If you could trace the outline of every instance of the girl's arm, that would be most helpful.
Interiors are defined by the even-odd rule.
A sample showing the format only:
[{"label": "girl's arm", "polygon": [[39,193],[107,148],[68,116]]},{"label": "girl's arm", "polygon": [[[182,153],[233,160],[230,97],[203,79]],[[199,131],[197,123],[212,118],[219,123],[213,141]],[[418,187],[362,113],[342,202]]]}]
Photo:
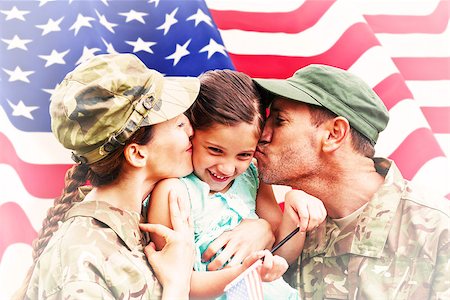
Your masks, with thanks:
[{"label": "girl's arm", "polygon": [[277,244],[297,227],[300,227],[300,232],[296,234],[287,242],[274,253],[285,258],[289,264],[293,263],[301,253],[303,249],[306,233],[306,232],[314,229],[324,221],[326,217],[326,211],[322,201],[300,190],[290,190],[285,197],[285,207],[283,217],[280,225],[275,235],[276,239],[275,244]]},{"label": "girl's arm", "polygon": [[277,229],[281,222],[282,216],[282,212],[280,207],[276,200],[275,196],[273,192],[272,186],[264,183],[260,182],[256,199],[256,212],[259,217],[267,221],[271,226],[273,232],[275,233]]}]

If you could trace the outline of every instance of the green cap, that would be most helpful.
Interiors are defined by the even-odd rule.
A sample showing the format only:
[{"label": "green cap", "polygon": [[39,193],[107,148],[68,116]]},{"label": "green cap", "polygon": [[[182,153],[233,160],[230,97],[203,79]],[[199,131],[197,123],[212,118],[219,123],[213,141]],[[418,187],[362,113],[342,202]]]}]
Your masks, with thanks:
[{"label": "green cap", "polygon": [[163,122],[179,115],[186,111],[195,100],[198,94],[200,85],[198,78],[192,77],[165,77],[157,71],[149,69],[133,54],[102,54],[94,57],[82,63],[66,76],[55,90],[51,98],[50,110],[52,131],[64,147],[73,150],[72,158],[78,163],[93,163],[105,157],[112,151],[124,143],[135,132],[141,127]]},{"label": "green cap", "polygon": [[339,116],[345,117],[349,122],[352,127],[365,136],[375,145],[380,132],[384,130],[388,124],[389,118],[388,111],[383,102],[371,88],[363,80],[347,71],[334,67],[323,65],[313,64],[298,70],[293,76],[285,80],[275,79],[254,79],[258,87],[275,95],[313,105],[321,106],[329,110]]}]

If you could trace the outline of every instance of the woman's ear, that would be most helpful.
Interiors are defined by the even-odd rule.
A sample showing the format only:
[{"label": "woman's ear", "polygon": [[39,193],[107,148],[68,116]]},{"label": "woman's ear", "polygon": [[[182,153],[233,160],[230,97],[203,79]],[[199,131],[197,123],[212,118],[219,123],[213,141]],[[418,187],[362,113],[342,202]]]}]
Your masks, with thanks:
[{"label": "woman's ear", "polygon": [[333,119],[331,119],[325,123],[327,135],[324,137],[323,141],[322,148],[324,152],[330,152],[334,151],[343,145],[347,138],[350,132],[350,126],[348,121],[346,118],[338,116]]},{"label": "woman's ear", "polygon": [[132,144],[127,145],[124,150],[124,155],[127,162],[133,166],[137,167],[141,167],[145,166],[146,162],[147,155],[145,147],[142,146],[135,143],[130,143]]}]

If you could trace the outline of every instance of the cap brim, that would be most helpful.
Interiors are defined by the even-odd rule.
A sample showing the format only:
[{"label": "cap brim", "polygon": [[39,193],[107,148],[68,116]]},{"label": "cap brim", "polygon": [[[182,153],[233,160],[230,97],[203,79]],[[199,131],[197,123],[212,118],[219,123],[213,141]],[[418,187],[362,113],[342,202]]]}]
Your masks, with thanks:
[{"label": "cap brim", "polygon": [[193,103],[196,99],[198,95],[200,87],[200,82],[198,78],[194,77],[164,77],[164,84],[160,98],[161,100],[149,113],[141,126],[156,124],[169,120],[185,112]]},{"label": "cap brim", "polygon": [[[289,99],[315,105],[323,106],[310,95],[301,89],[291,84],[288,80],[282,79],[265,79],[255,78],[253,79],[256,84],[258,88],[262,88],[265,92],[269,92],[271,94],[275,97],[278,96]],[[273,98],[269,100],[273,100]]]}]

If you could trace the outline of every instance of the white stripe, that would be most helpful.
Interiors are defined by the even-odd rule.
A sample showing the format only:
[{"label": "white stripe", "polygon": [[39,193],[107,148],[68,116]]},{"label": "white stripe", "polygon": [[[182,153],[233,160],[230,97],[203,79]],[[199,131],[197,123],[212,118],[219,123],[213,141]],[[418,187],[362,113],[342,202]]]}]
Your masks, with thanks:
[{"label": "white stripe", "polygon": [[450,22],[445,31],[438,34],[423,34],[419,33],[403,34],[376,34],[377,38],[380,42],[387,50],[392,57],[450,57]]},{"label": "white stripe", "polygon": [[427,121],[414,100],[402,100],[389,110],[390,120],[386,129],[382,132],[376,145],[376,155],[386,157],[393,153],[409,134],[419,128],[429,128]]},{"label": "white stripe", "polygon": [[399,71],[388,55],[383,48],[379,46],[376,46],[371,48],[362,54],[348,70],[352,73],[358,76],[364,80],[370,87],[374,87],[386,78],[391,75],[399,72]]},{"label": "white stripe", "polygon": [[411,181],[415,184],[419,186],[425,191],[427,192],[427,195],[434,195],[440,197],[444,197],[450,193],[450,185],[448,184],[450,181],[450,160],[445,157],[437,157],[426,162],[419,170]]},{"label": "white stripe", "polygon": [[436,8],[441,0],[397,0],[393,1],[389,0],[359,0],[354,2],[355,4],[361,6],[361,12],[366,15],[408,15],[425,16],[431,14]]},{"label": "white stripe", "polygon": [[[42,222],[46,215],[48,208],[53,207],[53,199],[45,199],[37,198],[29,194],[28,193],[22,183],[17,173],[11,166],[0,164],[0,178],[3,178],[0,182],[1,197],[0,198],[0,205],[1,205],[7,202],[14,202],[20,206],[28,218],[31,224],[36,231],[39,231],[42,225]],[[54,184],[50,182],[47,184]]]},{"label": "white stripe", "polygon": [[0,299],[12,299],[13,294],[18,290],[22,283],[28,270],[32,263],[32,249],[29,245],[18,243],[9,246],[4,253],[1,261],[0,268]]},{"label": "white stripe", "polygon": [[[450,134],[433,134],[440,145],[442,150],[443,150],[446,155],[446,157],[450,158]],[[450,178],[447,179],[449,179],[446,184],[448,185],[448,182],[450,182]]]},{"label": "white stripe", "polygon": [[271,0],[244,0],[246,1],[238,0],[205,0],[206,3],[209,9],[220,10],[229,10],[249,12],[266,12],[270,13],[283,12],[288,12],[296,9],[304,4],[305,0],[279,0],[275,1]]},{"label": "white stripe", "polygon": [[225,45],[228,51],[235,54],[279,55],[288,56],[312,56],[320,54],[330,49],[341,37],[344,32],[352,25],[359,22],[365,22],[361,15],[355,12],[354,8],[348,6],[346,1],[339,1],[334,4],[314,26],[296,34],[275,33],[248,32],[240,30],[220,30]]},{"label": "white stripe", "polygon": [[11,142],[17,154],[21,160],[29,163],[40,164],[72,164],[75,163],[71,160],[70,151],[64,148],[55,138],[52,133],[42,132],[28,132],[20,131],[11,124],[3,108],[0,105],[0,124],[1,132],[4,133]]},{"label": "white stripe", "polygon": [[405,81],[408,87],[413,94],[414,98],[417,102],[419,106],[430,107],[437,107],[450,106],[450,80],[421,81],[411,81]]}]

